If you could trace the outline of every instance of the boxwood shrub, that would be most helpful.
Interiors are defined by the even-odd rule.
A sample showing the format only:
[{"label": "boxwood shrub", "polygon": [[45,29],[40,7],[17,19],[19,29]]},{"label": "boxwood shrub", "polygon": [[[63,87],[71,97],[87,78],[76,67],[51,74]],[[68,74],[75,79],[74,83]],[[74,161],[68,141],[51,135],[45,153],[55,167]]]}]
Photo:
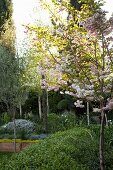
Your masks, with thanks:
[{"label": "boxwood shrub", "polygon": [[[99,168],[99,153],[98,155],[99,142],[98,144],[99,138],[98,134],[99,126],[95,131],[94,128],[89,129],[87,128],[82,128],[76,127],[76,128],[62,132],[59,132],[43,140],[36,144],[34,144],[28,147],[23,151],[18,154],[14,154],[10,160],[5,165],[1,164],[1,170],[53,170],[98,170]],[[113,147],[108,140],[110,141],[111,137],[109,132],[109,136],[107,132],[107,136],[106,139],[107,139],[105,152],[106,166],[108,170],[112,170],[113,168]]]}]

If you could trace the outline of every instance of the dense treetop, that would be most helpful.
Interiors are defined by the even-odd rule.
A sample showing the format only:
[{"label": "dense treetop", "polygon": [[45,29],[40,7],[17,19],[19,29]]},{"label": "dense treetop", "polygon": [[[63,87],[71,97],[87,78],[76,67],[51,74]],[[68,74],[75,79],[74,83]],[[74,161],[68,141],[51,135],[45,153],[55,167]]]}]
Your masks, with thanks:
[{"label": "dense treetop", "polygon": [[6,21],[11,19],[12,13],[12,4],[11,0],[0,0],[0,30],[1,32],[4,28],[4,24]]}]

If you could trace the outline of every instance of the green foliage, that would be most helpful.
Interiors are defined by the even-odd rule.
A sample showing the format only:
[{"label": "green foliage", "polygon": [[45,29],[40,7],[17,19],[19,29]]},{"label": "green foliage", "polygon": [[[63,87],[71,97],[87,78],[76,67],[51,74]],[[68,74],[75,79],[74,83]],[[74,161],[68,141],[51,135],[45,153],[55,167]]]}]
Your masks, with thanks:
[{"label": "green foliage", "polygon": [[12,154],[13,153],[0,153],[0,165],[1,163],[4,164],[11,158]]},{"label": "green foliage", "polygon": [[[0,128],[0,139],[7,139],[5,138],[9,139],[13,139],[14,137],[14,130],[12,129],[13,130],[10,129]],[[16,129],[16,137],[17,139],[21,139],[25,140],[29,138],[29,136],[33,133],[26,131],[28,130],[22,129]]]},{"label": "green foliage", "polygon": [[[73,102],[74,103],[72,96],[62,95],[58,92],[51,91],[48,93],[49,103],[49,113],[61,113],[61,111],[65,111],[66,109],[69,110],[73,110],[74,106]],[[22,107],[23,113],[27,113],[31,112],[32,114],[37,116],[38,119],[38,111],[39,113],[38,106],[38,93],[36,89],[33,90],[30,90],[29,93],[27,100],[26,100],[24,105]],[[36,118],[35,119],[36,121]]]},{"label": "green foliage", "polygon": [[[0,128],[0,139],[13,139],[14,138],[14,134],[13,130],[3,129],[5,128]],[[17,134],[17,138],[20,137],[20,133],[19,136],[17,132]]]},{"label": "green foliage", "polygon": [[9,133],[7,134],[12,134],[12,132],[13,131],[2,128],[0,128],[0,135],[6,134]]},{"label": "green foliage", "polygon": [[73,115],[68,115],[70,114],[64,115],[59,115],[53,114],[49,114],[48,119],[48,129],[50,133],[53,133],[58,131],[62,131],[68,129],[69,129],[75,126],[76,124],[75,116]]},{"label": "green foliage", "polygon": [[4,124],[9,122],[11,119],[11,115],[10,117],[9,113],[5,112],[2,114],[2,123],[4,123]]},{"label": "green foliage", "polygon": [[[88,157],[90,158],[88,162],[91,162],[92,150],[93,149],[89,150],[89,146],[92,148],[94,146],[93,141],[90,136],[86,129],[74,129],[74,130],[56,134],[57,135],[52,136],[48,139],[45,140],[37,145],[32,146],[23,152],[22,152],[14,158],[13,157],[14,161],[12,159],[9,163],[11,168],[14,169],[18,168],[19,169],[31,169],[31,168],[35,169],[50,170],[54,169],[57,170],[57,169],[62,170],[74,170],[76,169],[81,170],[85,169],[87,170],[89,169],[87,165]],[[6,164],[5,169],[9,168]],[[84,156],[86,160],[82,161]],[[82,139],[85,138],[86,140]]]},{"label": "green foliage", "polygon": [[[32,169],[43,170],[74,170],[97,170],[99,166],[99,159],[98,150],[99,146],[98,141],[99,126],[94,127],[94,126],[88,129],[86,128],[76,128],[66,131],[57,133],[42,141],[41,141],[37,144],[30,146],[20,153],[13,156],[6,165],[1,165],[2,169],[4,168],[5,170],[12,169],[10,170],[23,169],[28,170]],[[110,141],[113,136],[113,127],[110,127],[110,129],[106,129],[105,146],[105,153],[106,165],[107,169],[112,170],[113,168],[113,155],[112,151],[113,149],[113,145],[110,145]],[[111,133],[112,130],[112,135]]]},{"label": "green foliage", "polygon": [[[15,54],[10,48],[10,50],[5,47],[0,47],[0,101],[4,102],[7,106],[7,109],[11,109],[9,107],[13,105],[13,106],[18,104],[19,88],[20,86],[19,75],[20,77],[19,73],[19,69],[18,60],[19,59],[15,58]],[[11,110],[10,110],[11,113],[13,111]],[[9,110],[7,110],[8,111],[9,113]]]},{"label": "green foliage", "polygon": [[52,113],[57,113],[58,112],[57,105],[59,102],[60,101],[61,101],[63,97],[60,93],[59,95],[59,92],[50,91],[49,94],[49,112]]},{"label": "green foliage", "polygon": [[82,4],[77,1],[79,0],[74,1],[76,0],[70,0],[71,5],[75,8],[75,9],[80,10],[80,8]]},{"label": "green foliage", "polygon": [[[105,127],[105,139],[104,137],[105,142],[104,151],[105,149],[104,153],[105,161],[106,169],[108,170],[112,170],[113,168],[113,126],[108,126],[110,127]],[[99,126],[95,125],[97,126],[91,126],[89,127],[91,131],[93,131],[96,135],[97,136],[97,140],[99,140],[99,132],[100,126],[98,125]]]},{"label": "green foliage", "polygon": [[26,131],[22,129],[22,130],[17,131],[17,138],[19,139],[26,140],[28,137],[28,135]]},{"label": "green foliage", "polygon": [[75,111],[74,101],[72,96],[67,95],[63,95],[63,99],[58,102],[57,107],[58,110],[63,111],[67,110],[72,111],[74,109]]},{"label": "green foliage", "polygon": [[[54,114],[56,113],[52,113],[48,115],[48,133],[50,134],[60,131],[62,131],[73,128],[76,124],[77,126],[77,120],[76,116],[71,113],[64,114],[60,115]],[[40,121],[39,120],[36,124],[36,125],[35,129],[36,133],[40,134],[38,133],[42,133],[42,122]]]},{"label": "green foliage", "polygon": [[60,110],[64,110],[68,109],[68,101],[65,99],[62,100],[58,103],[57,108]]},{"label": "green foliage", "polygon": [[[11,170],[22,169],[28,170],[32,169],[43,170],[54,170],[52,169],[59,170],[94,170],[98,169],[99,165],[99,156],[98,154],[99,144],[98,140],[99,136],[99,126],[90,126],[88,130],[88,128],[81,128],[77,127],[73,129],[67,131],[61,132],[55,133],[57,134],[52,135],[44,140],[39,142],[38,144],[32,145],[30,146],[20,153],[12,156],[8,163],[4,164],[1,163],[1,168],[6,170],[11,169]],[[111,142],[113,138],[113,126],[111,126],[105,129],[105,155],[106,169],[108,170],[112,170],[113,168],[113,143]]]},{"label": "green foliage", "polygon": [[0,32],[3,31],[5,22],[10,19],[11,19],[12,13],[12,1],[6,0],[0,0]]},{"label": "green foliage", "polygon": [[38,94],[36,90],[30,90],[28,96],[27,100],[26,100],[24,105],[22,107],[23,113],[30,113],[30,112],[36,115],[37,114],[38,116]]}]

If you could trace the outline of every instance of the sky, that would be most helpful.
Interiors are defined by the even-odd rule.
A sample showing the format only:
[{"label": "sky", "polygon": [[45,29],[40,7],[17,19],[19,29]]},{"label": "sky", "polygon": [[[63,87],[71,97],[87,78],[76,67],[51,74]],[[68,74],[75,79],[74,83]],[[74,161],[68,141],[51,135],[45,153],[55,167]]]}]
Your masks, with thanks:
[{"label": "sky", "polygon": [[25,25],[41,22],[39,21],[42,21],[44,25],[45,23],[49,23],[49,14],[45,11],[41,9],[39,0],[13,0],[13,18],[16,29],[16,36],[17,42],[16,42],[18,46],[19,50],[21,48],[22,44],[26,44],[27,35],[26,34]]},{"label": "sky", "polygon": [[109,18],[113,12],[113,0],[104,0],[105,2],[105,6],[104,4],[103,9],[109,12],[107,15],[107,18]]},{"label": "sky", "polygon": [[[16,36],[17,40],[18,48],[23,45],[23,39],[25,42],[26,36],[25,29],[24,25],[36,23],[40,21],[44,22],[42,23],[44,24],[48,24],[50,22],[49,15],[47,12],[47,11],[42,10],[42,7],[41,9],[39,0],[13,0],[13,16],[16,29]],[[107,17],[108,19],[113,11],[112,4],[113,0],[105,0],[106,3],[105,4],[103,8],[105,10],[110,12],[107,15]],[[46,0],[48,1],[50,0]]]}]

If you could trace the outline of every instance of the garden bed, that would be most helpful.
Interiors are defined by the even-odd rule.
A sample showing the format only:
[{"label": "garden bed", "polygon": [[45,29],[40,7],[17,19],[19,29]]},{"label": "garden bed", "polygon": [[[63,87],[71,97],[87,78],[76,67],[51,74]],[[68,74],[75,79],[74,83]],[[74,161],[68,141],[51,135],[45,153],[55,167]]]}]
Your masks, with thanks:
[{"label": "garden bed", "polygon": [[[0,140],[0,152],[14,152],[14,140],[4,139],[6,140]],[[36,139],[35,141],[29,140],[16,140],[16,152],[19,152],[29,145],[34,144],[32,143],[37,143]]]}]

